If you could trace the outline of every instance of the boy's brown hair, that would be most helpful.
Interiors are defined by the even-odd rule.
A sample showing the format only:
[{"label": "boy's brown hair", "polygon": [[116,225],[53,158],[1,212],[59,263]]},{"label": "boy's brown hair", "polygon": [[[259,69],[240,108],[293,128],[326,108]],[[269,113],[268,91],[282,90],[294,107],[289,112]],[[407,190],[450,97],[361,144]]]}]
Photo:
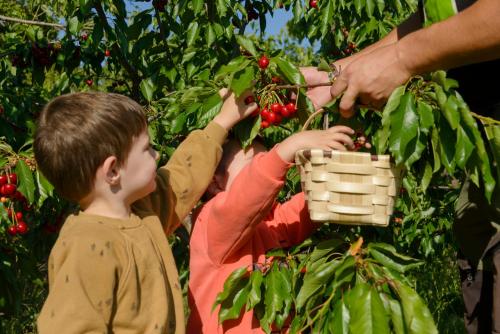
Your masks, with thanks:
[{"label": "boy's brown hair", "polygon": [[118,94],[96,92],[74,93],[60,96],[47,103],[40,116],[34,142],[34,153],[39,168],[44,175],[54,186],[56,190],[61,196],[74,201],[79,201],[92,190],[97,170],[108,156],[116,156],[120,165],[125,161],[132,145],[133,139],[141,134],[147,127],[147,121],[142,107],[130,98]]}]

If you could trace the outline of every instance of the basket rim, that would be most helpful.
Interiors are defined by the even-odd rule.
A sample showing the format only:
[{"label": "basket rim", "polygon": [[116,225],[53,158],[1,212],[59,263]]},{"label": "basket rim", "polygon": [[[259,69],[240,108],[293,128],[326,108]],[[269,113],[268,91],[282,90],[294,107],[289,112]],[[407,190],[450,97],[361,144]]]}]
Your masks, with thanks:
[{"label": "basket rim", "polygon": [[311,151],[314,150],[322,150],[325,157],[332,158],[332,152],[336,152],[337,154],[348,155],[352,155],[365,156],[370,155],[372,161],[378,161],[380,156],[381,157],[389,157],[390,161],[394,163],[394,160],[392,156],[388,154],[382,154],[380,155],[372,154],[368,152],[361,152],[345,151],[335,150],[309,149],[301,149],[296,152],[296,155],[297,154],[301,153],[304,157],[308,159],[311,158]]}]

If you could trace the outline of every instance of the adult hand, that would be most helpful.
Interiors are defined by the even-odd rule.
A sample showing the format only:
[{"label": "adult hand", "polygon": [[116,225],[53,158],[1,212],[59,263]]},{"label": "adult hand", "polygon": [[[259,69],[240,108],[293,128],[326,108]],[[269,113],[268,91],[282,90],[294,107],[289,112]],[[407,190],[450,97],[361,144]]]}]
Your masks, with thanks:
[{"label": "adult hand", "polygon": [[338,96],[343,93],[339,108],[342,116],[348,118],[353,116],[354,112],[354,107],[357,102],[377,108],[381,108],[395,88],[403,84],[410,78],[411,74],[400,61],[396,43],[390,45],[378,48],[369,53],[357,56],[343,71],[331,87],[330,93],[333,98]]},{"label": "adult hand", "polygon": [[[308,89],[307,95],[312,102],[316,110],[317,110],[332,100],[333,98],[330,93],[330,86],[320,86]],[[329,82],[328,72],[323,71],[319,71],[316,67],[302,67],[300,69],[308,85],[312,85],[322,83]],[[343,71],[346,66],[354,60],[356,56],[354,55],[349,57],[338,60],[334,63],[337,69],[338,70]]]}]

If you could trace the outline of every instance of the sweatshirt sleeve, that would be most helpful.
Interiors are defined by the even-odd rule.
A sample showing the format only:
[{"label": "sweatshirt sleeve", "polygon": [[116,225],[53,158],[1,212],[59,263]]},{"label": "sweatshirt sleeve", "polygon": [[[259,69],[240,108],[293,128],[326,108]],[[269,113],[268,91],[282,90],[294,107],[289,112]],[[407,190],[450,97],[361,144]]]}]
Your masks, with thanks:
[{"label": "sweatshirt sleeve", "polygon": [[270,152],[256,155],[251,163],[241,170],[228,190],[217,195],[212,201],[211,209],[207,216],[207,249],[208,255],[215,264],[221,264],[238,249],[248,242],[252,235],[255,226],[262,221],[269,212],[279,191],[283,185],[286,173],[291,164],[281,159],[274,148]]},{"label": "sweatshirt sleeve", "polygon": [[318,226],[311,221],[303,191],[291,197],[291,199],[284,203],[277,205],[274,211],[274,218],[273,225],[276,225],[279,232],[280,233],[279,240],[287,240],[287,244],[282,247],[289,247],[300,243],[310,236]]},{"label": "sweatshirt sleeve", "polygon": [[117,304],[117,295],[119,291],[119,279],[126,276],[125,272],[128,266],[126,248],[124,242],[117,242],[101,233],[84,233],[74,237],[60,240],[56,243],[49,259],[49,293],[37,321],[38,332],[42,334],[65,333],[69,334],[78,333],[107,333]]},{"label": "sweatshirt sleeve", "polygon": [[134,203],[133,210],[138,216],[143,217],[153,214],[158,215],[168,236],[175,230],[196,204],[205,191],[212,179],[213,175],[222,155],[222,145],[227,135],[227,131],[215,122],[211,122],[204,130],[193,131],[178,147],[166,165],[159,169],[156,177],[157,188],[152,194]]}]

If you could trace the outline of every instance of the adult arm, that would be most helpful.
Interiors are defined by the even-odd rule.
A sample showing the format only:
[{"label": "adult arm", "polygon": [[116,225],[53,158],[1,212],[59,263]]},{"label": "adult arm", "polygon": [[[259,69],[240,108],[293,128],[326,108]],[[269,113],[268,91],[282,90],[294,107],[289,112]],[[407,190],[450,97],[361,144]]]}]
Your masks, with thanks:
[{"label": "adult arm", "polygon": [[394,43],[376,49],[354,60],[341,74],[331,88],[332,98],[344,93],[340,105],[340,111],[345,118],[353,115],[353,108],[357,97],[361,103],[376,106],[380,106],[384,103],[395,88],[404,83],[412,76],[439,69],[448,69],[463,65],[495,59],[500,56],[500,2],[496,0],[478,0],[477,2],[458,14],[428,27],[412,32]]}]

